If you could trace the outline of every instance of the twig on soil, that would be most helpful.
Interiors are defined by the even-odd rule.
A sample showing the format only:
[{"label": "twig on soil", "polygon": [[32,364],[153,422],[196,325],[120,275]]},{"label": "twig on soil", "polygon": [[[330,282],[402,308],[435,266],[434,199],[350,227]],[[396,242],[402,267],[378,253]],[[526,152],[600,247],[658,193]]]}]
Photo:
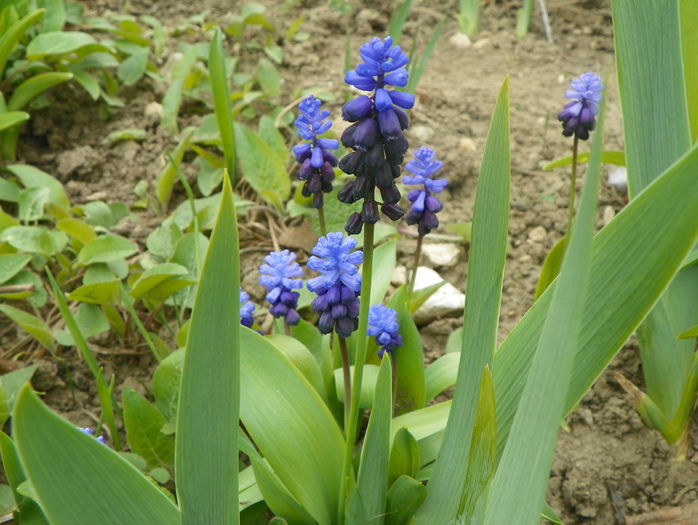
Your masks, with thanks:
[{"label": "twig on soil", "polygon": [[34,284],[18,284],[16,285],[10,285],[0,286],[0,294],[18,293],[25,292],[29,291],[30,292],[34,291]]},{"label": "twig on soil", "polygon": [[697,501],[681,507],[664,508],[654,511],[634,516],[627,517],[625,524],[628,525],[688,525],[698,523],[698,501]]}]

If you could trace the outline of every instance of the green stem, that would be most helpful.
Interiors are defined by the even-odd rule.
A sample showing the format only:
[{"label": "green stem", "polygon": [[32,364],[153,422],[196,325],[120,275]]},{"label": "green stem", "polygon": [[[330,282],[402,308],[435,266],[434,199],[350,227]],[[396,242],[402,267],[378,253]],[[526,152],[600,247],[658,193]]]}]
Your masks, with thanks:
[{"label": "green stem", "polygon": [[326,224],[325,220],[324,209],[321,207],[317,209],[318,211],[319,224],[321,233],[322,236],[326,236],[327,233],[326,228]]},{"label": "green stem", "polygon": [[573,143],[572,162],[570,182],[569,193],[568,214],[567,237],[569,238],[571,231],[575,211],[574,208],[575,204],[576,188],[577,165],[578,149],[578,137],[575,135]]},{"label": "green stem", "polygon": [[409,295],[411,299],[411,295],[412,296],[415,284],[417,271],[420,261],[422,248],[423,238],[422,234],[418,238],[412,272],[410,277],[409,286]]},{"label": "green stem", "polygon": [[138,331],[145,341],[156,361],[160,363],[163,359],[159,352],[156,348],[148,332],[142,323],[133,305],[133,302],[131,298],[128,294],[122,282],[119,282],[121,297],[123,303],[135,324]]},{"label": "green stem", "polygon": [[398,375],[397,362],[395,356],[391,355],[391,360],[392,382],[392,407],[396,406],[397,393],[398,381]]},{"label": "green stem", "polygon": [[347,495],[347,480],[354,477],[353,466],[353,452],[358,430],[358,423],[359,405],[363,370],[366,358],[368,340],[367,335],[368,313],[370,305],[373,259],[374,237],[374,224],[364,224],[364,233],[362,280],[359,321],[356,343],[353,384],[348,425],[345,431],[346,441],[338,509],[338,524],[344,523],[344,507]]},{"label": "green stem", "polygon": [[343,369],[344,391],[344,428],[347,429],[350,414],[351,386],[349,355],[346,339],[340,336],[338,336]]}]

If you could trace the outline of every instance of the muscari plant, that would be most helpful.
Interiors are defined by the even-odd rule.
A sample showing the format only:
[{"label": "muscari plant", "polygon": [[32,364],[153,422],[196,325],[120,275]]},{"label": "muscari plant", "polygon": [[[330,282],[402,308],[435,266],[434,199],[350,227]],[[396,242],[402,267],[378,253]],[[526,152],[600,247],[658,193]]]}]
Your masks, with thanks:
[{"label": "muscari plant", "polygon": [[[690,2],[673,2],[665,12],[667,18],[660,25],[652,19],[659,14],[658,6],[644,6],[630,14],[625,3],[615,5],[617,69],[624,122],[626,152],[604,152],[604,162],[627,165],[630,199],[634,197],[664,169],[679,158],[695,142],[697,117],[695,89],[696,85],[695,63],[691,61],[697,45],[688,21],[695,19],[696,9]],[[675,457],[685,459],[689,444],[688,433],[698,385],[696,338],[698,331],[690,329],[698,323],[696,298],[698,294],[697,253],[694,249],[684,262],[674,281],[637,331],[646,389],[645,393],[619,373],[613,373],[621,385],[633,396],[638,412],[647,425],[659,431],[674,448]],[[573,81],[566,97],[572,99],[558,116],[563,126],[563,135],[574,136],[573,157],[550,164],[561,165],[571,160],[571,172],[568,214],[568,226],[574,218],[574,188],[578,159],[577,140],[585,140],[593,128],[601,87],[601,80],[591,73],[585,73]],[[538,296],[557,274],[564,251],[567,237],[563,237],[551,250],[544,263],[536,292]],[[657,57],[661,54],[662,72],[667,81],[661,85],[646,84],[654,74],[654,69],[634,62],[643,43],[651,40]]]},{"label": "muscari plant", "polygon": [[[483,157],[475,203],[462,342],[428,368],[400,366],[401,355],[415,353],[419,338],[399,289],[390,303],[398,313],[402,346],[393,349],[399,375],[411,385],[423,384],[422,396],[412,409],[393,417],[391,352],[386,352],[373,375],[368,350],[369,300],[380,264],[373,267],[372,204],[365,218],[359,316],[351,347],[354,363],[347,424],[343,428],[326,374],[329,340],[305,320],[290,329],[292,337],[279,333],[264,336],[241,325],[237,223],[232,191],[227,177],[198,287],[185,347],[162,362],[152,381],[157,406],[141,405],[160,432],[127,432],[134,449],[168,451],[174,464],[177,496],[176,503],[125,459],[52,413],[27,386],[20,391],[13,414],[13,440],[1,437],[3,464],[12,465],[11,488],[21,505],[38,505],[49,524],[110,522],[140,524],[263,523],[269,518],[252,514],[262,504],[275,514],[274,523],[439,523],[532,524],[550,512],[543,503],[555,439],[561,420],[576,404],[669,284],[698,238],[698,189],[694,174],[698,164],[698,149],[692,148],[668,168],[593,238],[600,167],[603,115],[601,109],[582,197],[560,274],[498,348],[496,344],[503,269],[506,260],[509,168],[508,85],[505,81],[498,98]],[[454,400],[425,407],[426,401],[455,382]],[[360,408],[371,408],[363,440],[356,441]],[[322,251],[321,282],[330,275],[333,251]],[[386,160],[394,146],[376,134],[373,145],[381,141]],[[251,464],[238,472],[238,449],[244,452]],[[365,178],[377,177],[375,164],[358,171]],[[375,203],[376,195],[361,191],[364,202]],[[377,107],[380,98],[376,92],[369,97]],[[363,118],[379,118],[373,110]]]}]

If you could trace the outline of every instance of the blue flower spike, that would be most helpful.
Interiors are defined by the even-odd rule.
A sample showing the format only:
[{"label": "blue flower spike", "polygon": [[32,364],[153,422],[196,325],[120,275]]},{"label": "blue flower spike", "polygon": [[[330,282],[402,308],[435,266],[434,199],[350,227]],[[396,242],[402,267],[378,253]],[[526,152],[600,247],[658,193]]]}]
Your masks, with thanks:
[{"label": "blue flower spike", "polygon": [[265,263],[260,266],[259,270],[261,274],[259,278],[259,283],[267,288],[266,300],[271,304],[269,311],[275,318],[284,317],[286,325],[297,325],[300,320],[300,316],[296,310],[299,297],[299,293],[292,290],[303,288],[303,282],[298,277],[304,273],[295,259],[296,255],[288,250],[284,250],[269,253],[264,259]]},{"label": "blue flower spike", "polygon": [[438,228],[439,223],[436,213],[442,209],[442,204],[435,195],[442,192],[449,182],[445,179],[433,179],[434,174],[442,168],[442,163],[436,159],[435,153],[431,148],[421,147],[414,154],[414,159],[406,164],[406,169],[411,172],[413,176],[404,175],[403,181],[405,185],[416,185],[421,187],[411,190],[408,194],[408,200],[412,203],[407,216],[407,223],[411,225],[417,224],[419,236],[424,236],[434,229]]},{"label": "blue flower spike", "polygon": [[335,330],[339,336],[346,338],[358,327],[359,305],[359,297],[361,289],[361,276],[358,271],[358,267],[363,261],[363,251],[352,251],[356,246],[356,240],[339,232],[331,232],[319,239],[307,263],[307,267],[321,274],[307,281],[308,290],[318,295],[310,305],[320,316],[318,326],[321,332],[326,334]]},{"label": "blue flower spike", "polygon": [[333,123],[327,119],[331,113],[327,110],[319,110],[323,102],[312,95],[307,95],[298,106],[299,115],[294,123],[300,137],[307,141],[293,147],[295,158],[300,166],[298,172],[298,179],[305,182],[301,190],[304,197],[313,197],[312,206],[318,209],[323,207],[324,199],[323,194],[331,192],[334,178],[334,168],[338,163],[337,157],[331,152],[339,147],[338,140],[318,137],[328,131]]},{"label": "blue flower spike", "polygon": [[566,91],[565,98],[571,99],[558,115],[558,120],[562,122],[564,136],[574,136],[581,140],[587,140],[595,125],[595,119],[598,112],[600,99],[603,86],[600,77],[592,72],[587,72],[571,81],[571,89]]},{"label": "blue flower spike", "polygon": [[[77,427],[77,429],[88,435],[93,436],[94,436],[94,429],[90,427]],[[101,435],[95,438],[99,443],[105,444],[106,442],[105,437]]]},{"label": "blue flower spike", "polygon": [[367,335],[373,337],[380,348],[378,352],[380,358],[387,351],[392,355],[395,349],[401,346],[403,342],[402,337],[399,333],[399,325],[396,311],[381,304],[370,306],[368,317],[368,324]]},{"label": "blue flower spike", "polygon": [[240,288],[239,292],[240,314],[240,321],[242,325],[251,328],[254,321],[253,317],[253,313],[255,306],[250,300],[249,294],[245,292]]},{"label": "blue flower spike", "polygon": [[[407,86],[408,74],[404,66],[409,62],[407,55],[389,37],[382,40],[375,38],[360,47],[360,54],[363,62],[345,75],[345,82],[360,90],[372,92],[371,95],[360,95],[344,105],[342,113],[344,120],[354,123],[343,132],[341,139],[345,146],[354,150],[340,160],[339,166],[345,173],[354,175],[355,179],[348,182],[338,193],[339,200],[346,203],[352,203],[363,199],[362,211],[351,215],[344,229],[351,234],[360,233],[364,223],[373,224],[379,220],[379,209],[392,220],[399,220],[405,214],[398,204],[401,195],[394,181],[400,176],[400,166],[408,146],[403,130],[409,126],[409,120],[404,110],[414,106],[414,95],[389,88]],[[380,191],[382,202],[375,201],[375,188]]]}]

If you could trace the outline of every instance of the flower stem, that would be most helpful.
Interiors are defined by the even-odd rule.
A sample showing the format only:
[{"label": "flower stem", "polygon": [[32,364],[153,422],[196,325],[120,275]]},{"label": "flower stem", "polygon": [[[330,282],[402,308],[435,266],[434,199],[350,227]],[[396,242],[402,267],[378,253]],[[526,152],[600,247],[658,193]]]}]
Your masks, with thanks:
[{"label": "flower stem", "polygon": [[574,208],[575,204],[576,188],[577,165],[578,153],[578,138],[575,134],[573,143],[572,162],[569,193],[568,214],[567,237],[569,238],[571,231],[575,211]]},{"label": "flower stem", "polygon": [[409,295],[411,298],[414,288],[416,279],[416,275],[418,267],[420,262],[422,248],[423,236],[421,234],[418,238],[415,253],[415,255],[412,272],[410,277],[409,286]]},{"label": "flower stem", "polygon": [[344,505],[346,501],[347,479],[354,477],[353,466],[353,452],[358,430],[358,421],[360,394],[362,385],[362,377],[367,351],[367,342],[368,314],[370,305],[373,259],[374,237],[374,225],[366,223],[364,227],[364,234],[362,280],[358,330],[356,342],[353,382],[349,418],[345,430],[346,441],[340,492],[340,501],[338,507],[338,524],[344,523]]},{"label": "flower stem", "polygon": [[350,402],[352,393],[350,372],[349,355],[346,339],[340,336],[338,336],[343,369],[344,389],[344,429],[348,429],[348,423],[350,412]]},{"label": "flower stem", "polygon": [[325,217],[324,213],[324,209],[321,207],[317,209],[318,213],[319,224],[322,237],[327,235]]},{"label": "flower stem", "polygon": [[395,356],[391,355],[392,386],[392,404],[393,410],[396,405],[397,396],[398,378],[398,373],[397,362]]}]

